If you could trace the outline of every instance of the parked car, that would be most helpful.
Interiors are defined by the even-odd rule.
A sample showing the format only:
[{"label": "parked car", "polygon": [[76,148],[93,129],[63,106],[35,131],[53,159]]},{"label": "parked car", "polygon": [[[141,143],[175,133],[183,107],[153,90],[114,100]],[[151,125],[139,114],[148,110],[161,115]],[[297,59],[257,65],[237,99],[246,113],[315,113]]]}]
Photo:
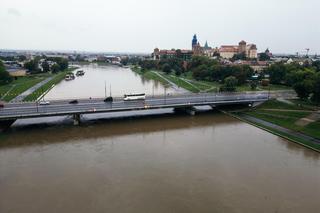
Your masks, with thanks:
[{"label": "parked car", "polygon": [[105,100],[104,98],[104,102],[113,102],[113,97],[109,96],[111,97],[107,97]]},{"label": "parked car", "polygon": [[4,108],[4,103],[2,102],[0,102],[0,108]]},{"label": "parked car", "polygon": [[39,105],[50,105],[50,102],[45,100],[41,100],[40,102],[39,100]]},{"label": "parked car", "polygon": [[78,100],[73,100],[68,103],[70,104],[78,104]]}]

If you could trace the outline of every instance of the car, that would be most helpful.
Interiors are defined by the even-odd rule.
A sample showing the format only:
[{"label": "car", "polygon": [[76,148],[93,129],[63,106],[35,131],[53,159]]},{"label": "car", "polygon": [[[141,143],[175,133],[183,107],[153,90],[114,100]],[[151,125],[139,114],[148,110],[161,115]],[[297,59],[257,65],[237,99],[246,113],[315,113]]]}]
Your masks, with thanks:
[{"label": "car", "polygon": [[110,96],[106,98],[105,97],[104,102],[113,102],[113,97]]},{"label": "car", "polygon": [[78,100],[73,100],[68,103],[70,104],[78,104]]},{"label": "car", "polygon": [[41,105],[50,105],[50,102],[48,101],[42,100],[38,102],[40,106]]},{"label": "car", "polygon": [[0,108],[4,108],[4,103],[2,102],[0,102]]}]

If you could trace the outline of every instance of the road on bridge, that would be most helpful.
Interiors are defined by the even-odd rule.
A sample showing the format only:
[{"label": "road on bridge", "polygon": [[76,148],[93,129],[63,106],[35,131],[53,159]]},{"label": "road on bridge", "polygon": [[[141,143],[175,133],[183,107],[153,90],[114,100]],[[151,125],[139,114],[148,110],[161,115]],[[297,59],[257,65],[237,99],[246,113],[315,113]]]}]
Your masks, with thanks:
[{"label": "road on bridge", "polygon": [[184,95],[161,97],[147,97],[146,100],[136,101],[124,101],[120,98],[115,98],[114,102],[104,102],[103,99],[90,99],[78,100],[78,104],[69,104],[70,100],[63,100],[51,101],[49,105],[40,105],[36,102],[30,103],[10,103],[5,105],[5,107],[0,109],[0,120],[27,118],[49,116],[67,115],[74,114],[83,114],[121,111],[140,110],[148,109],[169,108],[188,107],[204,105],[218,105],[235,104],[259,102],[268,100],[268,93],[238,93],[226,94],[212,93],[210,94],[204,94]]}]

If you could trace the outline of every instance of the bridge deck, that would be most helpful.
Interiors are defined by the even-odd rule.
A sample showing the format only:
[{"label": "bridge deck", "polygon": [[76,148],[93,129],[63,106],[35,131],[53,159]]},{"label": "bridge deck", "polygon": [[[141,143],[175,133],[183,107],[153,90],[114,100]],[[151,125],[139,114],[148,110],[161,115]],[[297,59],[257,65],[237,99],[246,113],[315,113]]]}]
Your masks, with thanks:
[{"label": "bridge deck", "polygon": [[153,98],[147,98],[143,101],[124,101],[120,99],[116,99],[113,103],[103,102],[103,99],[93,99],[79,100],[79,104],[69,104],[70,100],[50,101],[50,105],[39,105],[36,103],[18,103],[6,104],[4,108],[0,108],[0,120],[18,119],[51,116],[58,116],[76,114],[82,114],[99,113],[123,111],[155,109],[164,108],[169,108],[186,107],[206,105],[222,105],[248,103],[260,102],[268,100],[268,94],[264,93],[236,94],[220,94],[201,94],[185,96],[172,96]]}]

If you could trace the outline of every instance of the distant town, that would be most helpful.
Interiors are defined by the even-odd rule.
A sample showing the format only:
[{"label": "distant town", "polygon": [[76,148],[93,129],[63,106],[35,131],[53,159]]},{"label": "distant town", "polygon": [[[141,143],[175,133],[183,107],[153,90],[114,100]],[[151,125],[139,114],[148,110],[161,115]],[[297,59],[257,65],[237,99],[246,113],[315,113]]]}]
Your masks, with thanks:
[{"label": "distant town", "polygon": [[311,63],[320,59],[320,56],[316,55],[308,55],[309,49],[306,49],[303,54],[273,54],[269,49],[259,52],[256,44],[248,43],[243,40],[238,43],[238,45],[221,45],[220,47],[213,48],[209,46],[207,42],[202,47],[198,40],[197,35],[193,35],[190,49],[177,49],[173,48],[169,50],[156,48],[154,50],[151,54],[145,54],[109,53],[70,52],[48,51],[31,51],[0,50],[0,57],[10,75],[16,77],[23,76],[35,70],[27,66],[29,62],[37,58],[37,65],[33,68],[40,72],[46,72],[47,69],[56,69],[56,62],[51,59],[56,58],[62,58],[68,60],[69,62],[106,63],[116,65],[121,65],[126,64],[129,60],[160,60],[164,58],[169,58],[180,57],[185,61],[190,61],[193,56],[205,56],[212,59],[219,60],[221,64],[228,65],[248,65],[256,71],[261,71],[274,63],[284,63],[288,64],[295,63],[302,65],[306,63]]}]

